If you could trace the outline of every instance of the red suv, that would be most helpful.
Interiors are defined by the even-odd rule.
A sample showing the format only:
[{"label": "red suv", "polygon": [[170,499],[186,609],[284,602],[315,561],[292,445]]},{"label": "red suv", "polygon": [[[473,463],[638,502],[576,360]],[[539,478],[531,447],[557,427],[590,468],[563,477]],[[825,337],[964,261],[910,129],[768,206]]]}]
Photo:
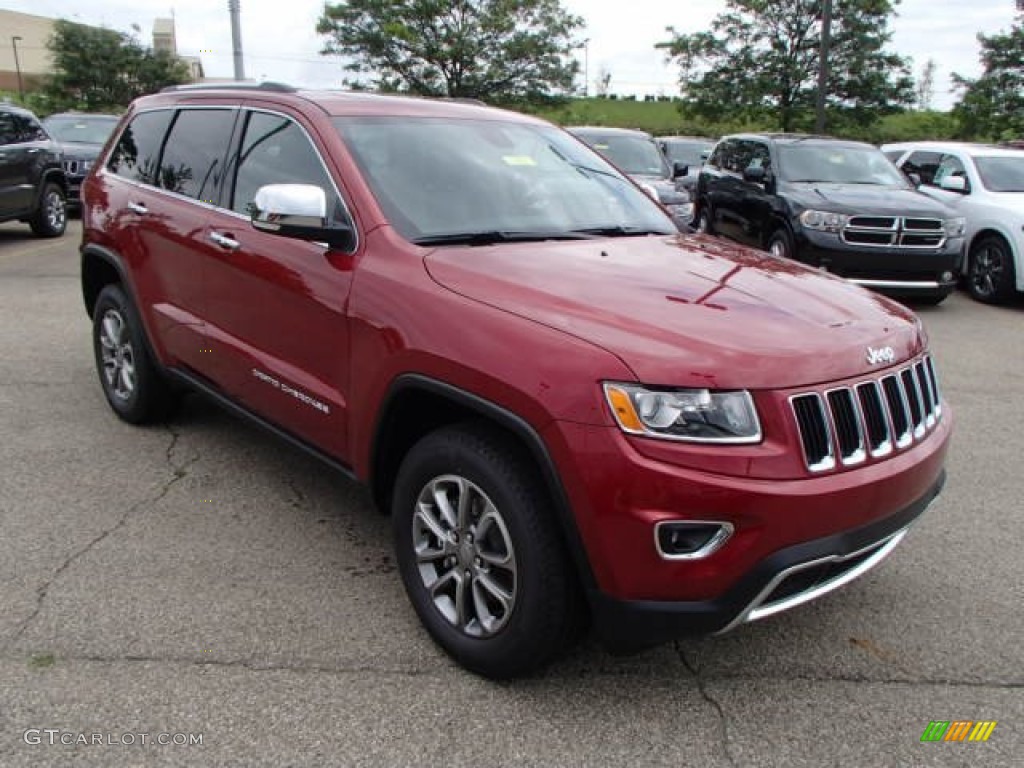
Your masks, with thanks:
[{"label": "red suv", "polygon": [[471,104],[337,92],[306,92],[266,83],[257,87],[182,87],[136,101],[84,185],[83,290],[103,392],[117,416],[133,424],[164,417],[181,388],[198,390],[370,486],[380,509],[392,515],[397,559],[410,601],[436,643],[467,668],[494,678],[528,673],[570,645],[590,621],[611,649],[634,650],[689,632],[716,632],[789,608],[844,584],[885,558],[940,490],[951,422],[922,327],[914,315],[883,297],[772,255],[677,231],[667,214],[638,187],[574,138],[543,121]]}]

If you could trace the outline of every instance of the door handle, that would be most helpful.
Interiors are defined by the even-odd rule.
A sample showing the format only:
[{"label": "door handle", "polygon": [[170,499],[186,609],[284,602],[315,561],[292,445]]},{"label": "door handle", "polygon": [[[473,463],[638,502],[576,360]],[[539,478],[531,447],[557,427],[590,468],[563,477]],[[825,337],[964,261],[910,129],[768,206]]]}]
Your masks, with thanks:
[{"label": "door handle", "polygon": [[147,207],[143,204],[133,202],[129,202],[127,206],[129,210],[139,215],[147,215],[149,212]]},{"label": "door handle", "polygon": [[240,248],[240,243],[234,239],[216,232],[211,232],[208,237],[213,242],[224,249],[233,251]]}]

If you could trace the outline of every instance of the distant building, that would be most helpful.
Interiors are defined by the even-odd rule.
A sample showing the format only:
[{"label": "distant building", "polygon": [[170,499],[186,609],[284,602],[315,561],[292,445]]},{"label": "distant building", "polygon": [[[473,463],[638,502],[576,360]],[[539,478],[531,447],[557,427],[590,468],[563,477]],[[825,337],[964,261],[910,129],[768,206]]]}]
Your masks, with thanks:
[{"label": "distant building", "polygon": [[[40,85],[43,79],[53,71],[53,63],[46,45],[52,35],[55,19],[7,10],[0,10],[0,29],[3,33],[0,37],[0,91],[18,92],[18,70],[20,69],[24,90],[31,90]],[[161,18],[154,21],[152,37],[153,50],[164,50],[177,56],[175,22],[173,18]],[[204,79],[204,69],[199,56],[178,56],[188,66],[193,82]],[[17,53],[17,64],[15,60],[15,49]]]},{"label": "distant building", "polygon": [[[0,30],[4,31],[0,39],[0,91],[18,92],[17,72],[20,68],[24,88],[28,90],[38,85],[52,70],[52,61],[46,45],[52,33],[53,19],[6,10],[0,10]],[[17,67],[15,61],[15,49],[17,53]]]}]

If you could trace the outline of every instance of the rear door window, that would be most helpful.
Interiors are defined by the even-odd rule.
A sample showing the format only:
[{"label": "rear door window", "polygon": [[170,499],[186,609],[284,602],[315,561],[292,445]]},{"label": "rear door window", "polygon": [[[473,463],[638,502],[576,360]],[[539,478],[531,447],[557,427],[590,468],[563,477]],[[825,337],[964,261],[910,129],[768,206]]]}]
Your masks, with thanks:
[{"label": "rear door window", "polygon": [[226,109],[185,109],[180,112],[170,131],[161,157],[157,185],[164,189],[205,202],[216,204],[218,200],[218,191],[237,110]]},{"label": "rear door window", "polygon": [[168,128],[175,114],[173,110],[159,110],[142,113],[134,117],[121,135],[110,157],[107,166],[110,171],[126,179],[147,184],[155,184],[161,148]]}]

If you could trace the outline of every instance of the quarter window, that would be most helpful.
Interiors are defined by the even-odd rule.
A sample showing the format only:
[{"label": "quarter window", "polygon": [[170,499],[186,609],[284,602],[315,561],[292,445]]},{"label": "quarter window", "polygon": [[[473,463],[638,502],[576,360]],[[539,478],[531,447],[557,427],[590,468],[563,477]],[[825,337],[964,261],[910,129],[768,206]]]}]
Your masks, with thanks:
[{"label": "quarter window", "polygon": [[108,169],[118,175],[131,180],[148,184],[155,184],[160,152],[169,125],[174,115],[172,110],[163,110],[143,113],[136,116],[125,129],[114,149],[108,162]]},{"label": "quarter window", "polygon": [[217,203],[217,192],[222,175],[224,158],[229,144],[236,114],[235,110],[225,109],[187,109],[181,111],[170,132],[162,155],[157,185],[167,190],[209,203]]},{"label": "quarter window", "polygon": [[340,202],[332,182],[327,173],[319,156],[302,129],[288,117],[253,111],[249,116],[238,159],[230,206],[233,211],[247,215],[259,187],[272,184],[305,184],[320,187],[327,195],[327,212],[336,212]]}]

